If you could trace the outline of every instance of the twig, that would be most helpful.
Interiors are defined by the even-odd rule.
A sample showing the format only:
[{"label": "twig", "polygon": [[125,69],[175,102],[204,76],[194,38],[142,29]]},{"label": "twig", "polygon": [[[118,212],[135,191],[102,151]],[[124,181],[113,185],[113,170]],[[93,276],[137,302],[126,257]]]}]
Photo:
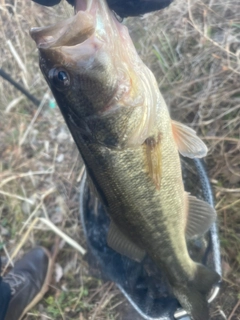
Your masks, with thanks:
[{"label": "twig", "polygon": [[87,254],[86,253],[86,250],[81,246],[74,240],[68,236],[68,235],[63,232],[51,222],[51,221],[44,218],[37,218],[46,225],[54,232],[62,238],[70,245],[78,251],[83,255]]},{"label": "twig", "polygon": [[[49,228],[64,240],[71,246],[81,253],[82,255],[86,255],[86,250],[78,244],[78,243],[63,232],[51,222],[51,221],[44,218],[40,218],[36,217],[29,227],[28,229],[21,239],[21,240],[15,249],[11,256],[11,261],[14,259],[27,240],[29,238],[30,234],[38,222],[41,222],[48,226]],[[10,263],[10,260],[6,265],[3,271],[3,275],[5,273]]]},{"label": "twig", "polygon": [[215,187],[218,191],[222,192],[233,193],[239,193],[240,192],[240,188],[236,188],[234,189],[227,188]]},{"label": "twig", "polygon": [[110,295],[110,299],[108,299],[108,296],[109,292],[112,288],[114,284],[115,283],[111,283],[104,294],[103,295],[100,301],[99,302],[99,303],[95,309],[93,315],[92,314],[91,319],[93,320],[95,319],[97,315],[100,310],[104,309],[104,308],[109,301],[113,298],[114,295]]},{"label": "twig", "polygon": [[15,174],[15,175],[5,179],[0,183],[0,188],[2,187],[9,182],[16,179],[31,176],[29,177],[36,175],[47,175],[52,173],[52,169],[51,171],[36,171],[34,172],[30,171],[26,173]]},{"label": "twig", "polygon": [[238,300],[237,304],[235,306],[232,311],[227,320],[231,320],[231,319],[233,316],[235,312],[238,308],[240,304],[240,300]]},{"label": "twig", "polygon": [[48,97],[48,93],[47,91],[44,95],[40,104],[37,111],[36,112],[29,125],[22,138],[19,143],[20,147],[24,143],[28,135],[32,128],[34,123],[42,110],[43,107]]},{"label": "twig", "polygon": [[[229,55],[234,56],[232,57],[236,58],[236,54],[233,53],[228,50],[227,50],[220,45],[216,42],[204,34],[195,23],[193,17],[191,7],[191,0],[188,0],[188,8],[190,21],[188,21],[200,34],[214,45],[218,47],[220,49],[225,52]],[[240,73],[238,72],[234,71],[237,73]]]},{"label": "twig", "polygon": [[26,68],[19,55],[12,44],[11,40],[8,40],[7,42],[7,46],[8,45],[11,52],[13,56],[17,62],[20,68],[24,73],[25,74],[27,74],[27,72]]},{"label": "twig", "polygon": [[44,199],[48,196],[56,191],[55,188],[50,188],[52,189],[46,190],[48,191],[43,194],[45,195],[42,195],[40,203],[37,205],[33,212],[32,212],[28,218],[25,222],[19,233],[19,235],[21,235],[25,228],[29,223],[38,211],[43,204]]},{"label": "twig", "polygon": [[234,138],[223,137],[213,136],[204,136],[206,137],[201,137],[201,139],[206,140],[215,140],[224,141],[233,142],[240,143],[240,139]]},{"label": "twig", "polygon": [[240,199],[239,199],[235,201],[234,202],[219,209],[218,208],[218,212],[219,212],[232,207],[239,203],[240,201]]},{"label": "twig", "polygon": [[80,171],[79,175],[77,179],[77,182],[80,182],[85,171],[85,165],[83,165]]},{"label": "twig", "polygon": [[12,100],[7,106],[5,110],[5,113],[8,113],[16,106],[24,99],[24,96],[22,95]]},{"label": "twig", "polygon": [[240,109],[240,105],[237,105],[235,106],[230,109],[228,109],[224,112],[219,115],[213,119],[206,121],[202,121],[202,123],[200,124],[204,125],[208,125],[212,123],[217,120],[221,119],[222,118],[228,114],[239,109]]},{"label": "twig", "polygon": [[25,201],[31,204],[33,204],[35,203],[31,200],[20,196],[15,194],[13,194],[0,190],[0,194],[10,197],[24,201]]}]

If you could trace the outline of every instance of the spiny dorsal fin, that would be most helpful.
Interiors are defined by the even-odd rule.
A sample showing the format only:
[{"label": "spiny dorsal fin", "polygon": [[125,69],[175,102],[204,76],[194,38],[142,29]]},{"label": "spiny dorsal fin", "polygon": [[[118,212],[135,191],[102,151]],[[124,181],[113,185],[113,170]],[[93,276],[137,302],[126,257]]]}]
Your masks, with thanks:
[{"label": "spiny dorsal fin", "polygon": [[145,251],[140,248],[136,245],[123,234],[115,224],[111,221],[109,228],[108,236],[107,241],[108,245],[114,250],[121,254],[126,256],[134,260],[141,262],[143,259],[145,255]]},{"label": "spiny dorsal fin", "polygon": [[186,219],[186,228],[185,232],[186,234],[186,238],[189,239],[203,235],[204,233],[208,231],[213,223],[216,219],[216,211],[206,202],[196,198],[196,197],[192,196],[185,192],[186,199],[188,204],[187,209],[188,207],[188,211]]},{"label": "spiny dorsal fin", "polygon": [[186,157],[193,158],[201,158],[205,156],[206,156],[208,150],[207,147],[203,141],[197,136],[195,131],[192,129],[178,122],[172,120],[172,128],[174,139],[178,147],[178,149],[181,154]]},{"label": "spiny dorsal fin", "polygon": [[148,172],[155,184],[157,189],[160,189],[161,177],[161,171],[162,167],[161,158],[161,147],[160,134],[157,138],[151,137],[145,140],[144,144],[145,148],[146,161],[147,165]]}]

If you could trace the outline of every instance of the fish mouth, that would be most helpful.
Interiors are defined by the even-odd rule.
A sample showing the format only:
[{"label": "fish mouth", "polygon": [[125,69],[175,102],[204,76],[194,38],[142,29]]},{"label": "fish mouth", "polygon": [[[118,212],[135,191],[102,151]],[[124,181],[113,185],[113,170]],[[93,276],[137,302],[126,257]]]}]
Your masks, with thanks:
[{"label": "fish mouth", "polygon": [[34,41],[36,42],[38,49],[51,49],[61,47],[70,47],[78,45],[82,43],[92,36],[95,33],[97,24],[97,18],[100,11],[106,10],[106,5],[105,0],[100,0],[99,2],[95,0],[76,0],[75,7],[75,15],[70,18],[47,27],[36,27],[30,29],[30,34]]}]

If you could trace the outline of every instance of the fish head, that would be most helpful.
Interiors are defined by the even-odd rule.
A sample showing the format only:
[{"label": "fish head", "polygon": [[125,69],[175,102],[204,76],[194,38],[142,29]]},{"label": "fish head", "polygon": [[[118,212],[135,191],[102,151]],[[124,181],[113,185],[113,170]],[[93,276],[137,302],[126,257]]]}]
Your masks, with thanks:
[{"label": "fish head", "polygon": [[[146,74],[150,73],[139,57],[128,33],[127,27],[120,23],[112,11],[108,8],[106,0],[79,0],[76,2],[76,15],[66,20],[47,27],[31,29],[30,33],[39,50],[40,67],[47,82],[58,103],[59,106],[69,126],[72,125],[67,121],[66,117],[69,118],[69,113],[74,122],[81,126],[82,131],[88,132],[90,135],[94,135],[94,130],[101,127],[101,134],[103,134],[103,126],[106,132],[105,135],[116,135],[115,144],[129,144],[129,145],[139,144],[145,140],[153,122],[149,120],[154,119],[154,116],[150,119],[149,102],[153,104],[153,97],[145,80]],[[134,121],[130,125],[126,118],[130,119],[132,114],[134,114]],[[96,125],[96,121],[102,121],[102,125]],[[108,129],[115,130],[115,132],[107,132]],[[83,130],[82,123],[84,122],[86,128]],[[115,125],[113,126],[113,118],[115,116]],[[123,124],[123,117],[125,120]]]}]

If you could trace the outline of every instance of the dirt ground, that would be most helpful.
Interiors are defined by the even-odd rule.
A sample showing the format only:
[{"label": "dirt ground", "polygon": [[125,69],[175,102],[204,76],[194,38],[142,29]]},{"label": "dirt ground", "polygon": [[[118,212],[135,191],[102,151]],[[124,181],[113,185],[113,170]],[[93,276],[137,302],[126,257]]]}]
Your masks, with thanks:
[{"label": "dirt ground", "polygon": [[[16,80],[28,89],[41,103],[37,107],[5,80],[0,78],[0,251],[4,265],[19,257],[30,248],[40,244],[51,249],[55,243],[59,243],[60,251],[56,261],[54,278],[49,292],[41,302],[27,314],[27,319],[96,319],[129,319],[129,315],[122,315],[126,302],[116,287],[110,282],[106,283],[92,276],[82,255],[64,235],[59,238],[53,230],[51,222],[83,248],[87,248],[79,220],[78,197],[78,187],[81,174],[82,163],[68,130],[38,67],[38,54],[34,42],[30,39],[29,32],[30,27],[48,25],[72,14],[72,9],[66,3],[52,8],[43,8],[29,1],[11,0],[0,0],[0,66]],[[219,296],[212,309],[212,319],[222,319],[235,320],[240,319],[240,62],[240,0],[176,0],[169,8],[160,12],[124,21],[128,26],[137,49],[144,62],[153,70],[173,118],[192,127],[205,142],[209,148],[206,163],[214,192],[220,232],[223,275],[223,285]]]}]

